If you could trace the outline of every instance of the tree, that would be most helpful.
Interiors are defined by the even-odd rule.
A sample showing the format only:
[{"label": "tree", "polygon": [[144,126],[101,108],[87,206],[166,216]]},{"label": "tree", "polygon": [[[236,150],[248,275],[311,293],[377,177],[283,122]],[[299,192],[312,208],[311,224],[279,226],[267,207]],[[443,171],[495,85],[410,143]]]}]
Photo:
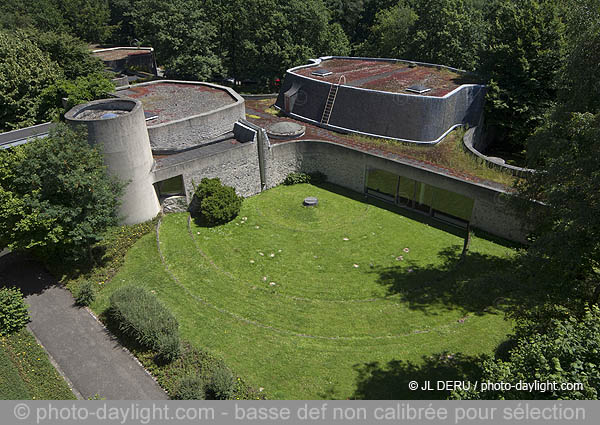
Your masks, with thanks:
[{"label": "tree", "polygon": [[123,45],[127,46],[131,45],[136,36],[135,31],[130,12],[133,8],[135,0],[109,0],[110,18],[110,26],[114,29],[111,36],[110,41],[117,45]]},{"label": "tree", "polygon": [[566,0],[566,31],[568,43],[565,65],[561,73],[561,78],[559,90],[559,102],[566,105],[570,111],[598,113],[600,110],[600,63],[600,51],[598,47],[600,43],[600,3],[596,0]]},{"label": "tree", "polygon": [[418,17],[412,37],[409,53],[411,59],[456,67],[472,71],[476,69],[479,62],[479,53],[484,44],[486,36],[486,28],[481,10],[471,6],[464,0],[412,0],[412,6]]},{"label": "tree", "polygon": [[[115,86],[103,72],[99,72],[79,77],[74,80],[61,79],[52,84],[44,89],[40,95],[41,99],[40,108],[45,111],[45,115],[51,120],[56,121],[63,118],[65,112],[77,105],[94,100],[103,99],[108,97],[110,93],[114,91]],[[63,104],[63,99],[67,98],[65,106]]]},{"label": "tree", "polygon": [[107,40],[113,29],[109,24],[109,15],[108,0],[3,0],[0,4],[0,27],[13,30],[26,29],[33,29],[45,32],[54,31],[58,33],[67,32],[89,42],[102,42]]},{"label": "tree", "polygon": [[109,38],[114,29],[109,25],[110,15],[108,0],[58,0],[60,10],[65,21],[71,30],[72,34],[84,40],[97,43],[103,42]]},{"label": "tree", "polygon": [[136,34],[144,43],[152,45],[155,49],[157,61],[165,68],[167,76],[177,78],[199,80],[209,80],[221,74],[222,68],[221,60],[215,52],[217,33],[215,25],[209,21],[206,10],[211,6],[200,0],[174,0],[167,2],[159,0],[139,0],[134,3],[131,15]]},{"label": "tree", "polygon": [[564,26],[560,18],[560,6],[555,2],[548,0],[497,0],[493,5],[486,20],[490,23],[489,36],[486,47],[482,53],[482,63],[480,71],[489,82],[489,87],[486,105],[486,118],[494,139],[509,151],[518,152],[523,150],[527,139],[543,121],[544,116],[551,106],[556,97],[557,79],[562,63],[564,51]]},{"label": "tree", "polygon": [[3,0],[0,4],[0,28],[4,28],[10,30],[16,30],[28,28],[34,28],[41,31],[55,31],[59,32],[68,31],[69,28],[63,16],[59,6],[59,0],[38,0],[34,1],[26,0]]},{"label": "tree", "polygon": [[287,1],[281,0],[258,0],[251,2],[243,0],[232,1],[216,0],[214,19],[221,35],[219,42],[219,51],[229,75],[238,80],[249,79],[257,81],[264,86],[271,84],[275,78],[283,75],[286,69],[306,62],[308,58],[326,55],[343,55],[349,53],[348,41],[340,25],[329,23],[329,13],[321,0],[310,0],[306,1],[296,0]]},{"label": "tree", "polygon": [[379,11],[375,17],[375,21],[371,29],[371,33],[368,40],[357,47],[358,53],[365,56],[376,57],[406,58],[410,43],[410,39],[414,25],[418,18],[414,10],[404,1],[399,1],[396,5],[390,8]]},{"label": "tree", "polygon": [[25,127],[48,120],[48,113],[41,108],[41,93],[43,89],[62,77],[62,72],[58,65],[50,59],[49,55],[41,50],[21,32],[10,33],[0,31],[0,132]]},{"label": "tree", "polygon": [[29,30],[26,34],[29,39],[38,46],[41,50],[49,55],[51,60],[57,63],[63,71],[64,75],[67,80],[74,80],[80,77],[86,77],[92,74],[100,74],[104,70],[104,66],[101,60],[93,56],[86,43],[68,33],[51,31],[46,32],[42,32],[34,30]]},{"label": "tree", "polygon": [[108,226],[117,224],[117,213],[118,199],[123,187],[115,178],[108,175],[100,151],[88,145],[86,135],[61,124],[46,138],[37,140],[0,152],[0,245],[18,251],[28,251],[46,260],[63,261],[80,259],[86,256],[90,247],[101,239]]},{"label": "tree", "polygon": [[[510,383],[514,385],[521,382],[530,384],[552,382],[557,383],[556,388],[546,387],[531,391],[518,387],[481,391],[481,387],[477,388],[471,387],[470,391],[455,391],[452,398],[461,399],[507,399],[514,400],[537,399],[597,399],[600,394],[600,370],[597,366],[600,361],[600,311],[597,307],[587,310],[581,320],[573,317],[561,321],[555,320],[547,333],[540,334],[527,327],[518,329],[514,348],[510,351],[507,359],[488,359],[482,362],[483,373],[478,382]],[[561,384],[572,384],[580,383],[584,388],[561,388]]]},{"label": "tree", "polygon": [[[543,282],[544,293],[555,294],[556,303],[580,310],[586,303],[597,304],[600,298],[600,193],[596,188],[600,187],[600,114],[582,113],[571,113],[559,107],[548,119],[547,123],[538,130],[529,143],[528,155],[538,170],[518,185],[519,198],[523,200],[521,215],[525,217],[532,231],[532,242],[527,254],[532,279]],[[543,202],[544,206],[529,201],[536,200]]]}]

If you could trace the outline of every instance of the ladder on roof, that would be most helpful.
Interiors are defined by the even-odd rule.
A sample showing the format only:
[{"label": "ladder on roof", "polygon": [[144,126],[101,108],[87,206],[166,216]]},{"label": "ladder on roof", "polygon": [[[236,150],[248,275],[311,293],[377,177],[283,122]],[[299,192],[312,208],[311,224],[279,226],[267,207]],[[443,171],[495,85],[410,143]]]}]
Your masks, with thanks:
[{"label": "ladder on roof", "polygon": [[345,75],[341,75],[339,80],[337,84],[332,84],[331,86],[322,116],[321,123],[322,124],[328,125],[330,118],[334,105],[339,87],[343,84],[346,84],[346,80]]}]

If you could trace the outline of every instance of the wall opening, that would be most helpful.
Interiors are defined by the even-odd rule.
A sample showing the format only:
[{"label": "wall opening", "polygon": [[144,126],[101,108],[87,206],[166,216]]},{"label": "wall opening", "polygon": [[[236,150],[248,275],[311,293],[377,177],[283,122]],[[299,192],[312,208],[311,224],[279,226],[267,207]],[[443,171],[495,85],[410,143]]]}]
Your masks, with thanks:
[{"label": "wall opening", "polygon": [[367,170],[367,176],[364,189],[367,194],[397,205],[415,210],[451,224],[463,227],[467,227],[471,219],[474,204],[474,200],[465,196],[421,182],[386,171],[373,168]]},{"label": "wall opening", "polygon": [[180,175],[161,181],[155,183],[155,188],[158,196],[161,200],[168,197],[175,196],[184,196],[186,195],[183,177],[183,175]]}]

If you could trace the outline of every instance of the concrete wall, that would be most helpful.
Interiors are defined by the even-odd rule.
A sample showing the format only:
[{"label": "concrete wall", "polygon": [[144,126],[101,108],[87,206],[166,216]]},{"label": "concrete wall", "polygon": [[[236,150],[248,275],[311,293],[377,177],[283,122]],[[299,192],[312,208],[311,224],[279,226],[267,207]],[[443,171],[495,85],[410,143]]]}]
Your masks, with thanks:
[{"label": "concrete wall", "polygon": [[529,174],[535,172],[535,170],[527,168],[518,167],[506,164],[504,160],[500,158],[489,157],[481,153],[481,148],[482,144],[480,141],[484,138],[476,136],[478,132],[478,127],[467,130],[463,138],[463,145],[466,151],[488,166],[489,167],[519,177],[524,178]]},{"label": "concrete wall", "polygon": [[[257,147],[256,141],[233,146],[227,150],[209,155],[202,155],[200,148],[198,153],[190,152],[183,154],[175,155],[169,158],[169,162],[161,164],[153,173],[154,182],[162,181],[182,174],[188,201],[191,201],[194,190],[194,183],[198,184],[202,178],[210,178],[219,177],[224,184],[234,187],[239,195],[246,197],[260,193],[261,189]],[[182,161],[178,160],[177,156],[181,156]]]},{"label": "concrete wall", "polygon": [[132,88],[158,84],[170,83],[207,86],[225,92],[230,96],[234,102],[204,113],[194,115],[181,119],[154,125],[148,122],[148,132],[152,151],[156,154],[170,154],[186,150],[202,144],[231,131],[237,121],[245,118],[245,100],[231,88],[204,82],[172,80],[157,80],[124,87],[115,93]]},{"label": "concrete wall", "polygon": [[[464,85],[443,97],[425,96],[365,89],[344,85],[339,88],[329,122],[329,128],[338,129],[417,143],[438,143],[447,132],[459,125],[477,126],[482,119],[486,87],[482,85]],[[275,105],[286,112],[285,93],[291,94],[288,107],[290,116],[311,122],[320,123],[330,89],[332,84],[294,73],[292,69],[287,72]]]},{"label": "concrete wall", "polygon": [[178,152],[198,145],[206,141],[217,137],[231,131],[235,122],[241,119],[245,118],[245,106],[243,100],[230,105],[202,114],[197,115],[193,117],[153,126],[148,126],[148,132],[152,149],[156,154]]},{"label": "concrete wall", "polygon": [[[101,144],[103,155],[109,172],[127,183],[122,199],[119,213],[124,224],[134,224],[146,221],[155,217],[161,209],[153,187],[152,174],[153,158],[150,148],[142,105],[139,101],[120,99],[106,99],[87,103],[75,107],[65,114],[66,121],[72,125],[86,125],[88,132],[88,140],[91,145]],[[82,118],[81,114],[87,111],[116,111],[126,111],[127,112],[114,118],[104,119]]]},{"label": "concrete wall", "polygon": [[366,172],[368,168],[376,168],[384,170],[469,197],[475,201],[471,224],[475,227],[504,238],[525,243],[525,233],[518,218],[508,208],[504,191],[473,183],[466,182],[444,174],[370,154],[367,154],[351,148],[323,141],[301,141],[272,145],[268,153],[267,158],[268,187],[272,187],[282,182],[288,173],[294,171],[314,172],[320,171],[327,175],[329,181],[360,193],[364,193]]}]

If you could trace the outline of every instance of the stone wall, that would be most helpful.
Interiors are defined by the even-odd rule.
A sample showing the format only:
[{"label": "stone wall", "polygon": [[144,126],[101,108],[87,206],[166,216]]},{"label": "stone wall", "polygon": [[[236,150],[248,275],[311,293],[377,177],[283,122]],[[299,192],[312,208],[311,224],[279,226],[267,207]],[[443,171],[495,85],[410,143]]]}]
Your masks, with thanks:
[{"label": "stone wall", "polygon": [[507,164],[500,158],[489,157],[481,153],[481,144],[482,137],[475,137],[478,132],[478,127],[467,130],[463,138],[463,145],[466,151],[488,166],[489,167],[519,177],[524,178],[529,174],[535,172],[535,170],[527,168],[518,167]]},{"label": "stone wall", "polygon": [[[483,185],[465,181],[410,164],[362,152],[352,148],[323,141],[299,141],[270,145],[266,139],[262,142],[265,160],[265,185],[267,189],[280,185],[290,172],[312,172],[319,171],[327,175],[328,181],[359,193],[364,193],[366,172],[370,168],[381,169],[466,196],[474,200],[474,208],[471,222],[472,226],[501,237],[525,243],[525,232],[521,227],[519,219],[512,214],[507,205],[504,191]],[[249,142],[212,155],[196,157],[155,170],[155,182],[179,175],[183,175],[187,196],[189,201],[193,193],[192,181],[197,183],[204,177],[219,177],[225,184],[233,186],[239,194],[247,197],[261,192],[261,182],[258,155],[259,142]]]},{"label": "stone wall", "polygon": [[360,193],[365,192],[365,177],[368,168],[377,168],[419,181],[469,197],[475,201],[471,225],[492,234],[508,239],[520,242],[526,242],[524,230],[519,219],[510,210],[507,204],[505,191],[479,184],[468,182],[423,168],[359,151],[345,146],[323,141],[301,141],[272,145],[268,154],[268,187],[272,187],[282,182],[288,173],[294,171],[312,172],[319,171],[327,175],[328,181]]},{"label": "stone wall", "polygon": [[231,131],[235,123],[239,120],[245,118],[245,106],[243,100],[234,103],[212,111],[181,120],[150,126],[148,126],[148,130],[152,151],[158,154],[180,151],[194,147]]},{"label": "stone wall", "polygon": [[[188,200],[192,198],[194,190],[194,184],[198,184],[202,178],[210,178],[219,177],[224,184],[234,187],[239,195],[246,197],[257,194],[261,191],[259,166],[258,162],[257,145],[254,141],[245,144],[235,145],[220,152],[204,156],[200,148],[197,153],[192,152],[171,156],[168,163],[163,163],[154,172],[154,178],[155,182],[182,175]],[[180,162],[176,156],[180,156]]]}]

